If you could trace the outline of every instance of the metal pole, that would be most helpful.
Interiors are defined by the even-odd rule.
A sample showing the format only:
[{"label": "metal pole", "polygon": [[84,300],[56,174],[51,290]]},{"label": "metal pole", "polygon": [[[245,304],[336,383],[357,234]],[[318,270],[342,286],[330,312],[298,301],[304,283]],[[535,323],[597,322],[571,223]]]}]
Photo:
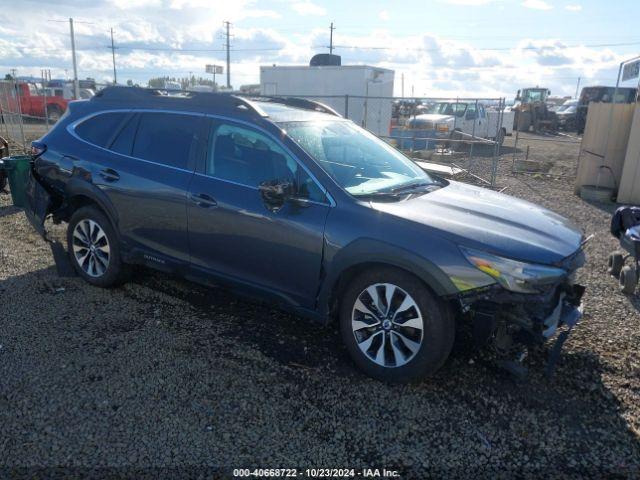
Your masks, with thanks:
[{"label": "metal pole", "polygon": [[16,96],[17,100],[18,114],[19,127],[22,140],[23,151],[26,152],[26,140],[24,132],[22,113],[21,102],[20,97],[20,93],[18,89],[18,85],[15,75],[13,79],[14,85],[14,89]]},{"label": "metal pole", "polygon": [[515,171],[515,168],[516,154],[519,136],[519,129],[516,128],[516,135],[514,143],[513,151],[512,164],[512,173],[516,172]]},{"label": "metal pole", "polygon": [[367,124],[368,104],[368,96],[369,80],[367,80],[365,90],[364,111],[363,123],[363,127],[366,128]]},{"label": "metal pole", "polygon": [[578,77],[575,96],[576,100],[578,98],[579,88],[581,81],[581,77]]},{"label": "metal pole", "polygon": [[113,28],[110,28],[111,40],[112,59],[113,65],[113,71],[114,85],[117,84],[116,64],[115,59],[115,50],[113,32]]},{"label": "metal pole", "polygon": [[42,71],[43,85],[43,93],[44,111],[45,121],[47,132],[49,129],[48,113],[47,98],[47,93],[45,85],[46,81],[45,79],[46,73],[45,69]]},{"label": "metal pole", "polygon": [[347,93],[345,96],[345,110],[344,108],[345,113],[344,115],[347,119],[349,115],[349,96]]},{"label": "metal pole", "polygon": [[330,47],[329,45],[330,54],[334,53],[333,52],[333,30],[335,29],[333,25],[334,25],[332,21],[331,23],[330,28]]},{"label": "metal pole", "polygon": [[80,98],[78,77],[77,70],[76,50],[75,45],[74,29],[73,22],[73,18],[69,18],[72,55],[73,68],[74,74],[74,80],[73,78],[74,86],[74,95],[75,99]]},{"label": "metal pole", "polygon": [[498,117],[496,125],[495,139],[492,168],[491,183],[491,187],[494,188],[496,183],[497,175],[497,170],[499,159],[501,145],[498,139],[501,134],[502,130],[503,117],[504,103],[505,99],[501,98],[499,102],[499,108]]},{"label": "metal pole", "polygon": [[[613,118],[613,114],[615,107],[617,94],[619,87],[622,70],[625,62],[621,62],[619,68],[617,80],[614,92],[609,115],[607,132],[601,167],[602,166],[607,164],[607,158],[610,136],[611,125]],[[599,188],[599,183],[600,175],[598,175],[596,183],[596,188]]]},{"label": "metal pole", "polygon": [[[472,142],[470,147],[469,158],[469,163],[468,170],[471,171],[474,146],[476,137],[475,138],[475,133],[478,116],[478,101],[476,98],[475,103],[475,118],[473,119],[472,138]],[[465,109],[465,116],[466,114],[467,113]]]},{"label": "metal pole", "polygon": [[230,22],[225,20],[226,30],[226,58],[227,70],[226,74],[227,80],[227,88],[229,89],[231,88],[230,79]]}]

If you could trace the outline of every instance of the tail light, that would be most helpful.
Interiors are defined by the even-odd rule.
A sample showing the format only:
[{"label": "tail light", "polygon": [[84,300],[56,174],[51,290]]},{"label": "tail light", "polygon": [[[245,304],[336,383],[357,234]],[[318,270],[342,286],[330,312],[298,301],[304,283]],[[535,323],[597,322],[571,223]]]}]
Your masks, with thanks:
[{"label": "tail light", "polygon": [[37,141],[33,141],[31,145],[31,154],[34,160],[35,159],[37,158],[45,152],[47,148],[45,144]]}]

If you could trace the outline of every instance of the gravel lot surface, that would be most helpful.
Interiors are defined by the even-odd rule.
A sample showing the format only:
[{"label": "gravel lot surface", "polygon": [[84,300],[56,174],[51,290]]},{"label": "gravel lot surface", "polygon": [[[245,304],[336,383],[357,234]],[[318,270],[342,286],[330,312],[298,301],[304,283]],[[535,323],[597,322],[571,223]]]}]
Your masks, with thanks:
[{"label": "gravel lot surface", "polygon": [[[352,365],[335,328],[322,328],[268,306],[216,289],[210,289],[158,273],[139,270],[125,286],[107,291],[89,286],[77,278],[58,278],[48,245],[36,235],[5,193],[0,196],[0,465],[6,472],[23,467],[113,467],[118,474],[154,467],[396,467],[405,479],[431,476],[484,477],[542,476],[640,478],[640,298],[619,294],[616,281],[606,274],[606,255],[618,245],[607,231],[613,207],[587,204],[574,195],[570,179],[537,175],[510,175],[511,157],[507,138],[498,184],[509,194],[537,202],[572,219],[595,238],[587,245],[588,263],[578,278],[587,286],[585,316],[569,338],[555,377],[548,380],[541,375],[546,350],[532,353],[526,361],[532,371],[529,381],[519,385],[460,341],[444,368],[433,378],[408,386],[389,386],[363,376]],[[572,174],[579,148],[574,144],[542,143],[526,135],[519,147],[531,143],[531,155],[555,160],[557,173]]]}]

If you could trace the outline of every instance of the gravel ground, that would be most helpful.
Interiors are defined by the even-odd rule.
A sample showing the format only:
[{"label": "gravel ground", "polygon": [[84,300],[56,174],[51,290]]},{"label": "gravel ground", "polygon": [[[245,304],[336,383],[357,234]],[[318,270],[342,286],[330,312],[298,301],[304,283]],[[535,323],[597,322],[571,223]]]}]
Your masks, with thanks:
[{"label": "gravel ground", "polygon": [[[588,261],[579,278],[587,287],[585,317],[569,338],[555,377],[547,380],[541,373],[545,351],[535,352],[526,360],[532,370],[529,381],[519,385],[463,344],[458,344],[447,364],[435,377],[410,386],[389,386],[363,376],[352,365],[334,327],[325,329],[260,303],[156,273],[139,270],[125,286],[107,291],[88,286],[78,278],[58,278],[48,245],[36,235],[5,193],[0,196],[0,464],[6,474],[24,467],[61,467],[60,472],[87,472],[73,468],[111,467],[110,473],[153,472],[147,468],[168,467],[161,475],[188,476],[185,467],[396,467],[405,479],[431,476],[486,477],[540,476],[640,478],[640,299],[619,294],[615,280],[606,275],[606,255],[617,246],[607,229],[613,207],[587,204],[573,195],[569,178],[510,174],[511,156],[507,138],[497,186],[510,194],[536,202],[572,219],[595,237],[587,247]],[[577,145],[542,142],[526,135],[519,147],[531,144],[531,155],[554,159],[559,172],[568,174],[575,168]]]}]

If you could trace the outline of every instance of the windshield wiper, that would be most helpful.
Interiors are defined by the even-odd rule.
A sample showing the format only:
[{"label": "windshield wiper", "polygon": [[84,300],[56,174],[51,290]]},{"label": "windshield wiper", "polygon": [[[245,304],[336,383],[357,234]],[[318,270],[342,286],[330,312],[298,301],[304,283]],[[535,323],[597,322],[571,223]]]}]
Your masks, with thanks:
[{"label": "windshield wiper", "polygon": [[415,182],[396,187],[389,190],[389,192],[394,193],[404,193],[432,186],[437,184],[431,182]]}]

